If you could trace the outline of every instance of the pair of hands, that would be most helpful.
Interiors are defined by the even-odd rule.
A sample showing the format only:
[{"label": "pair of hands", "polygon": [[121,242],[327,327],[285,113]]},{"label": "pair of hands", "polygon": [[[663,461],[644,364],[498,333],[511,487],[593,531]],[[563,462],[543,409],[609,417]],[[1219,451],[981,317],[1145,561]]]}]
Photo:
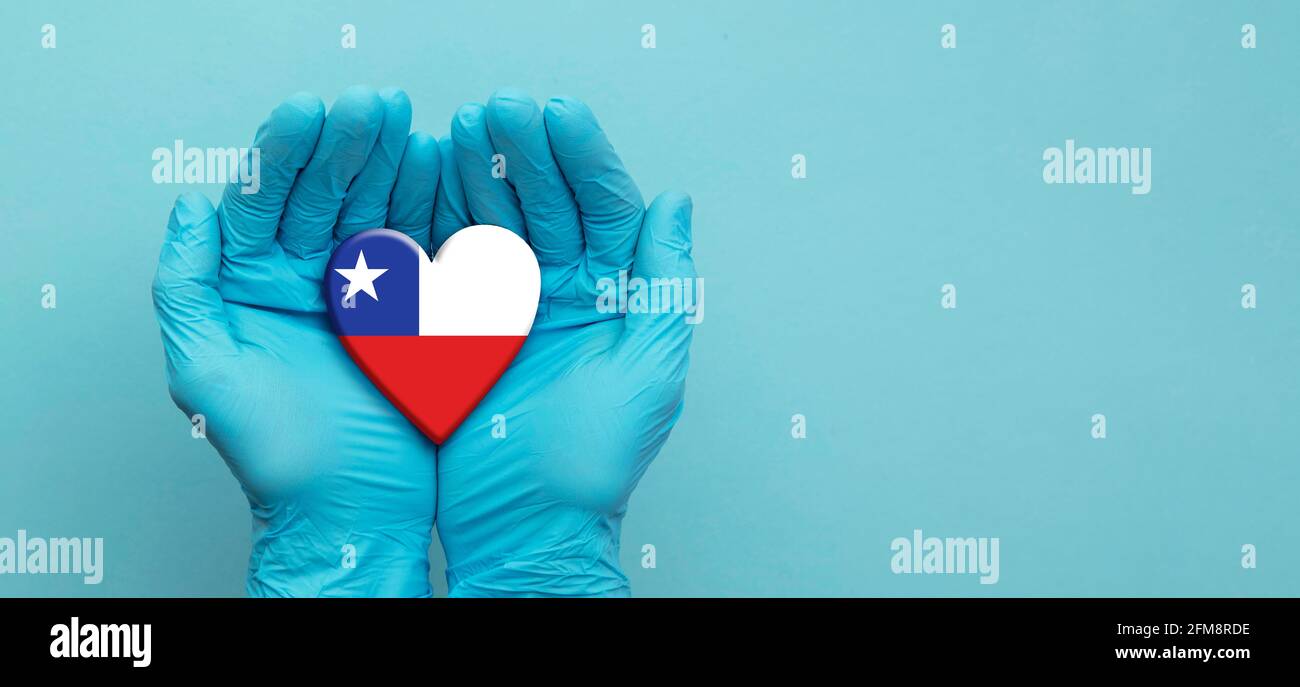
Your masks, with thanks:
[{"label": "pair of hands", "polygon": [[[242,486],[252,509],[254,528],[246,590],[253,596],[429,596],[427,552],[435,519],[447,559],[450,595],[625,595],[629,587],[618,561],[621,520],[634,487],[665,441],[681,411],[691,329],[682,313],[608,313],[597,310],[598,280],[624,270],[647,279],[696,276],[690,252],[690,199],[681,193],[663,193],[648,207],[587,106],[573,99],[553,98],[542,110],[527,94],[499,90],[485,105],[467,104],[455,114],[449,139],[409,132],[412,107],[404,92],[353,87],[344,92],[329,110],[314,96],[300,94],[279,105],[259,129],[253,145],[261,150],[260,190],[246,195],[232,182],[218,209],[197,192],[179,197],[170,217],[153,289],[172,397],[187,415],[203,414],[209,438]],[[361,230],[385,226],[405,233],[433,253],[455,231],[474,224],[494,224],[517,232],[531,244],[541,268],[541,297],[533,331],[510,368],[452,437],[436,447],[390,404],[342,350],[326,318],[322,278],[335,245]],[[507,161],[504,180],[491,174],[497,153]],[[433,369],[457,362],[430,360]]]}]

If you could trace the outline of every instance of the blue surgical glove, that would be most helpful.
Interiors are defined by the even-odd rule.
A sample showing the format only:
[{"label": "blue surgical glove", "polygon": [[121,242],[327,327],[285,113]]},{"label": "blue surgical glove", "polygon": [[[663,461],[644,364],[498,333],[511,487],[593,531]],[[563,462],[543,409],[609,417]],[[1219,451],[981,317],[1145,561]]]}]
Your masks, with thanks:
[{"label": "blue surgical glove", "polygon": [[404,93],[357,88],[346,90],[328,112],[315,96],[297,95],[276,108],[258,131],[253,145],[259,152],[258,184],[231,183],[217,209],[202,195],[188,192],[177,200],[169,221],[153,288],[171,395],[186,415],[203,415],[207,434],[243,488],[253,515],[253,541],[246,586],[252,596],[430,596],[427,558],[436,500],[435,447],[383,397],[344,352],[326,321],[324,297],[321,284],[325,263],[337,242],[367,227],[390,226],[428,244],[441,162],[436,138],[409,132],[411,105]]},{"label": "blue surgical glove", "polygon": [[624,270],[626,278],[694,279],[690,232],[691,201],[684,194],[664,193],[646,209],[638,190],[588,108],[573,99],[551,99],[543,113],[528,95],[510,90],[497,92],[486,105],[465,105],[454,118],[450,142],[443,141],[443,178],[434,227],[435,245],[466,224],[483,223],[503,226],[523,235],[535,250],[542,272],[542,297],[532,333],[509,370],[438,453],[438,532],[448,560],[447,575],[451,596],[513,595],[616,596],[629,594],[628,582],[619,565],[620,526],[632,490],[663,445],[681,412],[692,327],[685,312],[619,312],[597,302]]}]

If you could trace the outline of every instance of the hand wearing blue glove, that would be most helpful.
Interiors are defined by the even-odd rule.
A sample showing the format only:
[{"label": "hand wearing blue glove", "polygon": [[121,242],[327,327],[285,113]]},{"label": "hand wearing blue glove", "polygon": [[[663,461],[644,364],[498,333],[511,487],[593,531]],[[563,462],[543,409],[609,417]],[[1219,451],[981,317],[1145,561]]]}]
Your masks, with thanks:
[{"label": "hand wearing blue glove", "polygon": [[430,240],[441,158],[435,138],[410,133],[411,106],[402,91],[345,90],[328,112],[315,96],[297,95],[276,108],[258,131],[253,145],[261,150],[258,191],[247,195],[232,183],[217,209],[201,194],[187,193],[177,200],[169,221],[152,291],[166,354],[168,386],[177,405],[189,415],[203,414],[208,436],[242,486],[253,514],[253,541],[246,586],[252,596],[429,596],[427,553],[436,505],[435,447],[394,408],[348,358],[328,325],[321,282],[327,260],[337,242],[363,229],[386,226],[405,232],[425,246]]},{"label": "hand wearing blue glove", "polygon": [[454,118],[450,141],[442,142],[443,176],[433,233],[435,248],[456,228],[475,223],[497,224],[523,235],[534,249],[542,271],[542,297],[533,331],[513,364],[457,432],[438,451],[438,530],[447,558],[451,596],[511,595],[618,596],[630,592],[619,562],[620,526],[631,492],[666,440],[681,412],[692,327],[680,308],[669,312],[620,312],[598,307],[603,277],[617,281],[623,269],[633,278],[693,279],[689,197],[676,193],[661,194],[646,210],[638,190],[588,108],[573,99],[551,99],[543,112],[526,94],[506,89],[495,94],[486,105],[465,105]]}]

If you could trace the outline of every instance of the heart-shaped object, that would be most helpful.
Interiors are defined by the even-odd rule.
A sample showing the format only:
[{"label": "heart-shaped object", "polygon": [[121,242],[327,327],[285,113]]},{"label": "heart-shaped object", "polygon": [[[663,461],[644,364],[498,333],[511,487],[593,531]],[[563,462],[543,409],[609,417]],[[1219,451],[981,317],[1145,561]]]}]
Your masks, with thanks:
[{"label": "heart-shaped object", "polygon": [[478,404],[512,362],[532,327],[539,299],[540,273],[533,251],[522,238],[502,227],[477,224],[454,233],[430,261],[422,248],[405,234],[385,228],[363,231],[339,244],[329,261],[324,284],[330,317],[341,343],[365,374],[410,421],[437,443],[442,444]]}]

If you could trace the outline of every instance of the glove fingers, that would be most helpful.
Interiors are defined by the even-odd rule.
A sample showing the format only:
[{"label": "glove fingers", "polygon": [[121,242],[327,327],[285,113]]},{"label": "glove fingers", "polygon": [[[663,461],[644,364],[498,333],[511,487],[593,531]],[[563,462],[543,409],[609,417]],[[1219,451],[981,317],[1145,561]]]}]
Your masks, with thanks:
[{"label": "glove fingers", "polygon": [[[691,252],[691,199],[683,193],[665,192],[655,199],[648,210],[637,242],[630,280],[624,334],[619,344],[621,358],[638,360],[649,359],[655,364],[669,366],[665,374],[684,376],[693,326],[687,322],[687,308],[702,303],[702,287],[698,282]],[[638,290],[644,295],[644,300],[636,300]]]},{"label": "glove fingers", "polygon": [[580,101],[570,98],[552,98],[546,105],[545,124],[553,156],[573,194],[581,215],[583,232],[590,271],[598,277],[613,276],[631,264],[645,211],[642,195],[588,107]]},{"label": "glove fingers", "polygon": [[386,226],[390,200],[398,175],[409,133],[412,115],[410,99],[401,89],[386,89],[379,94],[383,104],[383,115],[377,140],[363,167],[348,189],[334,233],[335,245],[362,230]]},{"label": "glove fingers", "polygon": [[435,198],[438,192],[440,172],[440,154],[437,139],[423,132],[417,132],[410,135],[405,147],[389,205],[387,226],[409,236],[425,250],[430,246],[431,225],[433,221]]},{"label": "glove fingers", "polygon": [[552,157],[542,113],[531,97],[516,89],[501,89],[493,95],[487,106],[487,127],[495,150],[504,155],[507,171],[506,178],[517,194],[526,225],[527,235],[541,265],[563,266],[577,264],[583,252],[583,238],[576,205],[561,173]]},{"label": "glove fingers", "polygon": [[242,179],[232,180],[225,190],[220,210],[224,250],[228,256],[259,256],[269,251],[284,212],[286,202],[299,172],[308,162],[317,144],[325,117],[325,106],[316,96],[300,92],[277,106],[259,128],[252,144],[257,156],[241,163],[241,169],[256,174],[255,181],[246,184]]},{"label": "glove fingers", "polygon": [[488,132],[484,105],[473,103],[460,107],[453,121],[451,135],[454,145],[457,163],[472,219],[475,223],[496,225],[511,230],[526,239],[525,224],[515,192],[501,173],[504,165],[493,145]]},{"label": "glove fingers", "polygon": [[185,367],[207,357],[232,355],[238,351],[231,335],[222,299],[217,289],[222,240],[220,225],[216,211],[204,195],[192,192],[178,197],[170,216],[153,285],[153,299],[170,371]]},{"label": "glove fingers", "polygon": [[435,253],[448,238],[457,231],[472,224],[464,190],[456,159],[455,144],[449,136],[438,142],[438,150],[441,161],[441,171],[434,211],[431,248],[431,253]]},{"label": "glove fingers", "polygon": [[287,253],[301,259],[316,259],[332,247],[333,231],[349,186],[363,168],[378,136],[384,117],[384,102],[373,89],[358,86],[347,89],[340,95],[327,115],[315,150],[310,161],[300,174],[291,191],[280,227],[279,242]]}]

